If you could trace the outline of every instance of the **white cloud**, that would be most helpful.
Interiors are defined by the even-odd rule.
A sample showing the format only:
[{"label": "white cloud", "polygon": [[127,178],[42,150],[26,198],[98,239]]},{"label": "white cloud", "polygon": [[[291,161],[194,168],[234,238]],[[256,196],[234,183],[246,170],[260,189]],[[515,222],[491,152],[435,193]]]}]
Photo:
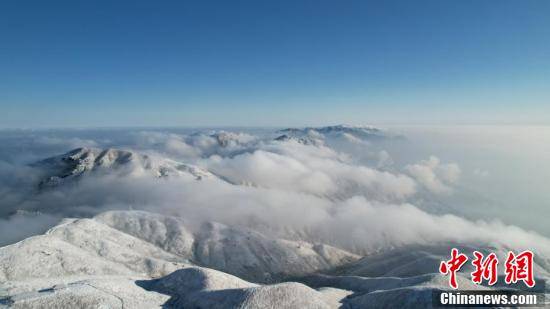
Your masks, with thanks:
[{"label": "white cloud", "polygon": [[478,176],[476,177],[484,178],[489,176],[489,171],[479,168],[477,168],[473,170],[473,175]]},{"label": "white cloud", "polygon": [[432,156],[427,160],[422,161],[416,164],[408,165],[405,167],[406,171],[424,187],[431,192],[437,194],[449,194],[453,192],[452,185],[457,183],[460,177],[461,171],[458,165],[454,163],[442,164],[438,157]]},{"label": "white cloud", "polygon": [[[145,209],[150,211],[182,216],[192,221],[211,220],[228,224],[245,225],[284,237],[320,241],[361,252],[381,247],[451,241],[509,245],[519,247],[529,246],[550,252],[550,245],[547,239],[537,234],[495,221],[472,221],[453,215],[434,215],[411,204],[419,183],[428,193],[449,194],[459,180],[461,172],[456,163],[444,164],[436,157],[404,167],[408,175],[381,170],[392,162],[390,153],[380,151],[374,167],[359,163],[354,156],[325,145],[305,145],[293,140],[274,142],[268,137],[263,138],[246,134],[219,133],[180,134],[150,131],[117,136],[120,144],[153,154],[152,159],[166,156],[177,157],[187,163],[199,165],[235,183],[252,183],[256,186],[235,185],[215,178],[199,180],[181,177],[154,178],[147,173],[103,174],[87,175],[74,184],[38,192],[35,186],[41,175],[29,166],[17,166],[0,162],[0,214],[4,219],[0,224],[11,229],[17,221],[6,219],[17,210],[42,210],[54,219],[63,216],[84,216],[111,209]],[[28,220],[24,223],[32,231],[43,229],[49,220]],[[4,239],[13,240],[15,236],[11,235]]]},{"label": "white cloud", "polygon": [[357,195],[364,195],[374,200],[401,200],[415,193],[415,182],[407,176],[385,172],[364,166],[356,165],[347,162],[347,157],[323,146],[304,145],[293,141],[284,143],[270,143],[251,153],[246,153],[231,157],[223,157],[215,156],[202,163],[206,168],[236,183],[252,183],[261,187],[306,193],[333,198],[345,198]]}]

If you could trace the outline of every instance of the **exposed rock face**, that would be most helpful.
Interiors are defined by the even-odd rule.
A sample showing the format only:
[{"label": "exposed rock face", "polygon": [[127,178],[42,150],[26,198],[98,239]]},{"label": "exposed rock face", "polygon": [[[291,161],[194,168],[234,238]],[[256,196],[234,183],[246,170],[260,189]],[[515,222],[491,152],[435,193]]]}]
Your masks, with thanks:
[{"label": "exposed rock face", "polygon": [[243,145],[254,141],[255,137],[254,136],[242,133],[237,133],[225,131],[220,131],[214,133],[210,135],[213,139],[214,137],[218,143],[220,147],[234,147],[239,145]]},{"label": "exposed rock face", "polygon": [[294,141],[301,144],[306,145],[310,145],[317,146],[322,145],[325,143],[321,139],[313,137],[300,134],[297,136],[295,136],[283,134],[275,138],[275,141],[281,142]]}]

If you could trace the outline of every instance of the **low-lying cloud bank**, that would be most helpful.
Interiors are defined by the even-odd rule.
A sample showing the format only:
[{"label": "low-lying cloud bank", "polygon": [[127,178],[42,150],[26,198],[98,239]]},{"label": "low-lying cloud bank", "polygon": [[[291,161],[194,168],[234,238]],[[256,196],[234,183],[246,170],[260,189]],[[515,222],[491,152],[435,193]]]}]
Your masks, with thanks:
[{"label": "low-lying cloud bank", "polygon": [[461,171],[459,167],[456,163],[442,164],[438,158],[432,155],[428,160],[424,160],[418,163],[405,166],[406,171],[428,190],[433,193],[438,194],[448,194],[452,193],[452,185],[457,183],[460,177]]},{"label": "low-lying cloud bank", "polygon": [[[338,134],[337,130],[308,132],[297,137],[291,136],[276,140],[278,133],[262,134],[222,132],[180,133],[152,131],[120,133],[108,140],[99,138],[96,142],[88,136],[82,139],[88,146],[105,147],[117,146],[149,155],[152,159],[165,158],[197,166],[213,173],[216,177],[200,179],[174,176],[156,177],[147,172],[147,166],[132,165],[132,169],[143,169],[138,173],[123,173],[114,169],[82,174],[73,181],[49,188],[39,188],[38,183],[49,174],[38,167],[4,162],[0,164],[0,244],[10,243],[51,226],[59,218],[69,216],[88,216],[110,209],[141,209],[184,217],[191,221],[216,221],[231,225],[246,226],[282,237],[323,242],[361,253],[393,246],[447,242],[476,243],[538,250],[550,256],[550,242],[547,238],[497,221],[472,221],[453,215],[435,215],[412,204],[416,195],[439,197],[453,194],[455,185],[460,183],[461,169],[456,163],[443,163],[436,156],[401,167],[394,166],[389,153],[375,150],[371,148],[381,137],[371,140],[362,133],[354,135],[348,126],[345,132]],[[368,165],[356,155],[361,148],[366,153],[382,154],[383,159],[378,158]],[[59,148],[63,140],[50,137],[47,141]],[[76,139],[68,139],[67,147],[72,147]],[[378,164],[382,159],[386,164]]]}]

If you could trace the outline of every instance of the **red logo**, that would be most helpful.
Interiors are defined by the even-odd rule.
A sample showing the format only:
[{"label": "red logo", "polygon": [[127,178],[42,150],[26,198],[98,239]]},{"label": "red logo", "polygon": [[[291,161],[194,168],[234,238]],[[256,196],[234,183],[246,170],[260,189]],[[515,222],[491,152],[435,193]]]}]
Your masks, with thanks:
[{"label": "red logo", "polygon": [[488,255],[485,259],[483,254],[477,251],[474,251],[475,258],[472,262],[475,269],[471,274],[471,281],[477,284],[481,284],[483,279],[488,280],[488,285],[494,285],[497,281],[498,277],[497,272],[497,266],[499,262],[497,258],[496,254],[492,253]]},{"label": "red logo", "polygon": [[[512,284],[522,281],[529,287],[533,287],[535,284],[533,269],[533,260],[534,254],[527,250],[516,255],[512,252],[509,252],[505,263],[505,283]],[[474,258],[472,262],[474,270],[471,274],[471,281],[476,284],[481,284],[485,279],[488,285],[494,285],[498,280],[498,267],[499,261],[495,253],[491,253],[486,256],[478,251],[473,252]],[[464,265],[468,259],[466,255],[459,252],[458,249],[454,248],[451,251],[451,257],[449,260],[440,262],[439,272],[444,275],[449,275],[449,284],[451,288],[458,289],[457,277],[457,273]]]},{"label": "red logo", "polygon": [[450,274],[449,280],[449,284],[453,289],[457,289],[458,285],[456,279],[456,272],[465,264],[469,257],[461,253],[459,254],[457,249],[453,248],[451,252],[451,259],[447,261],[442,261],[439,268],[440,273],[445,275]]},{"label": "red logo", "polygon": [[533,253],[530,251],[524,251],[516,256],[513,252],[509,252],[505,263],[506,267],[506,271],[505,282],[508,284],[515,283],[519,281],[523,281],[528,287],[533,287],[535,284],[533,272]]}]

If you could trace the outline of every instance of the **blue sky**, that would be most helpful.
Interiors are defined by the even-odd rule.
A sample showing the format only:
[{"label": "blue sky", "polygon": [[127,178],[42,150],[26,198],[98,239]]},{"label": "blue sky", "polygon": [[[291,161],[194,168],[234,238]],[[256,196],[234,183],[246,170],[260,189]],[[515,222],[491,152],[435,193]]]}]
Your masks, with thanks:
[{"label": "blue sky", "polygon": [[145,126],[260,126],[315,125],[341,123],[408,124],[550,124],[550,1],[469,1],[227,1],[0,1],[0,127]]}]

